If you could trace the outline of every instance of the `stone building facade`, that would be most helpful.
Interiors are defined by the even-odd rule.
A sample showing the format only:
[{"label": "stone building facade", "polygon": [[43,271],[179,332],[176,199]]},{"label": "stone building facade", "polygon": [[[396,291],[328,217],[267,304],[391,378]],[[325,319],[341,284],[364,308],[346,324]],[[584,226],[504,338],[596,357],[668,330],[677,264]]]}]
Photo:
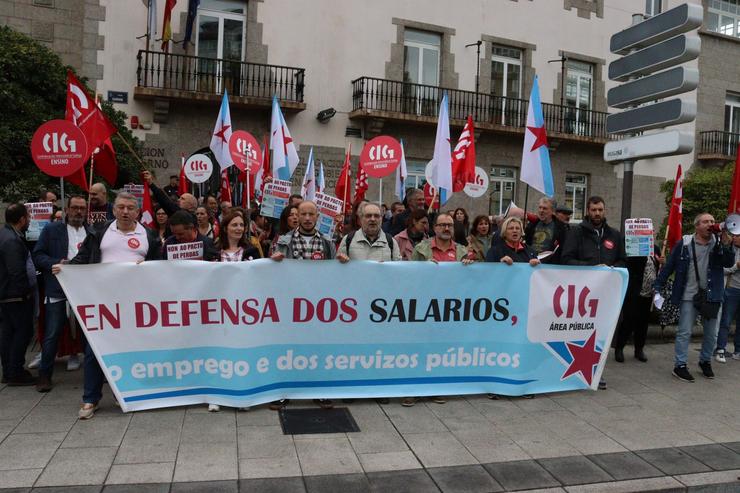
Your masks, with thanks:
[{"label": "stone building facade", "polygon": [[[615,58],[608,49],[610,35],[630,25],[632,12],[645,12],[645,0],[472,0],[459,5],[445,0],[380,0],[373,2],[322,0],[201,0],[190,46],[172,42],[166,55],[156,40],[146,46],[147,2],[138,0],[0,0],[0,22],[30,34],[59,52],[64,60],[92,79],[101,96],[123,98],[116,106],[140,122],[135,132],[145,143],[144,156],[162,183],[179,171],[180,158],[208,146],[223,89],[229,90],[233,128],[251,132],[260,140],[269,132],[271,95],[277,93],[303,163],[312,149],[316,160],[323,162],[328,184],[332,189],[347,149],[351,146],[355,166],[364,143],[382,133],[404,140],[412,184],[424,182],[423,166],[432,158],[438,98],[447,89],[451,102],[451,144],[457,140],[467,112],[475,115],[477,164],[487,172],[492,182],[485,196],[475,199],[456,193],[444,208],[464,207],[473,213],[498,214],[512,200],[522,206],[527,188],[518,180],[526,102],[537,74],[545,110],[557,201],[573,205],[579,218],[586,196],[603,195],[612,221],[617,223],[621,207],[621,167],[604,163],[606,92],[615,84],[606,79],[606,66]],[[699,129],[722,129],[724,92],[740,91],[737,64],[715,63],[717,58],[734,59],[738,38],[702,30],[701,83],[698,91],[697,150],[703,149]],[[666,210],[659,185],[674,177],[676,165],[704,161],[699,154],[637,162],[631,215],[662,220]],[[379,180],[370,179],[369,199],[394,202],[394,176],[383,178],[381,198]],[[188,2],[178,2],[172,17],[173,40],[182,42],[186,28]],[[337,112],[329,121],[319,121],[316,114],[331,107]],[[662,10],[677,6],[678,0],[656,2]],[[530,190],[528,205],[533,210],[539,194]],[[293,179],[297,189],[303,174],[302,163]],[[707,12],[719,0],[703,0]],[[165,2],[159,2],[158,32]]]}]

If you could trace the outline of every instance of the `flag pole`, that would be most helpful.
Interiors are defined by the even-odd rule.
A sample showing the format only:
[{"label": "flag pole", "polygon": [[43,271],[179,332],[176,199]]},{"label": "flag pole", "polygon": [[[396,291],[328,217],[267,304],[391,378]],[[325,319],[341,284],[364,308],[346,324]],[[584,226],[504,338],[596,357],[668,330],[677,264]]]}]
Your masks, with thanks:
[{"label": "flag pole", "polygon": [[526,186],[525,192],[524,211],[524,220],[523,222],[526,227],[527,217],[527,210],[528,200],[529,188],[530,188],[528,183]]},{"label": "flag pole", "polygon": [[62,217],[64,220],[65,216],[65,195],[64,182],[64,178],[60,176],[60,189],[61,203]]},{"label": "flag pole", "polygon": [[250,191],[250,175],[249,168],[245,169],[246,175],[246,202],[247,202],[245,206],[246,210],[250,209],[251,202]]},{"label": "flag pole", "polygon": [[137,160],[141,166],[143,170],[148,170],[147,166],[143,161],[139,155],[137,154],[129,143],[123,136],[120,132],[121,131],[117,131],[116,135],[121,139],[128,149],[133,155]]},{"label": "flag pole", "polygon": [[670,224],[667,224],[666,229],[665,235],[663,243],[661,250],[661,256],[664,258],[667,245],[667,242],[670,229]]},{"label": "flag pole", "polygon": [[381,177],[379,180],[379,200],[378,205],[381,206],[382,206],[383,202],[383,181]]}]

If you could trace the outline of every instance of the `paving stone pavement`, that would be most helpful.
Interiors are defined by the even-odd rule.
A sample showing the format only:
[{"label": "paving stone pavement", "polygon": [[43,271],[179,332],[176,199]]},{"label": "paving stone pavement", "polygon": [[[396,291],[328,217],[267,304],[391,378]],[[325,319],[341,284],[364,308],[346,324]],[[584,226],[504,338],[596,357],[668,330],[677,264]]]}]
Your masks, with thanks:
[{"label": "paving stone pavement", "polygon": [[[624,365],[610,359],[605,372],[609,390],[542,394],[533,399],[511,398],[492,400],[484,396],[453,396],[445,406],[425,401],[404,409],[396,398],[388,405],[378,405],[373,399],[334,404],[349,408],[361,432],[284,436],[276,413],[263,406],[244,412],[228,409],[208,414],[204,405],[124,414],[116,407],[107,388],[97,416],[87,422],[75,419],[82,387],[82,372],[66,372],[60,364],[53,392],[41,395],[32,388],[0,387],[0,491],[89,492],[282,492],[424,491],[464,492],[545,491],[578,493],[612,491],[740,491],[740,361],[714,365],[717,378],[707,381],[692,367],[698,381],[690,385],[671,377],[673,345],[657,344],[648,346],[649,363],[643,364],[632,358],[628,346]],[[698,345],[693,345],[689,360],[696,366]],[[310,402],[292,402],[291,407],[314,407]]]}]

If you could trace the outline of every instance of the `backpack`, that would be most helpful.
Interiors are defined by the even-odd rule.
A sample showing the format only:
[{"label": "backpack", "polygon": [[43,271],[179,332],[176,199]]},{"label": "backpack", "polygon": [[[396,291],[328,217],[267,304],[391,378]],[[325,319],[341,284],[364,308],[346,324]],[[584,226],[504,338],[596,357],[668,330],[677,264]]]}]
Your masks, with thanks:
[{"label": "backpack", "polygon": [[[387,232],[382,231],[385,235],[387,242],[388,247],[391,252],[391,258],[393,254],[393,239],[392,235]],[[355,231],[351,231],[353,232],[348,233],[345,239],[345,247],[349,255],[349,248],[352,241],[354,237]]]}]

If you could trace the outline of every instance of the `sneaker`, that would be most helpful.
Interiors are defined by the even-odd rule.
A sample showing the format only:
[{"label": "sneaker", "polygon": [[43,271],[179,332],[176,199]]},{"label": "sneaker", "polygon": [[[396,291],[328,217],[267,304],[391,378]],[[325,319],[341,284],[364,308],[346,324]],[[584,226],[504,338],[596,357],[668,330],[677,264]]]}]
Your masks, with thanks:
[{"label": "sneaker", "polygon": [[90,403],[84,403],[81,407],[78,412],[78,419],[84,420],[91,419],[94,415],[94,414],[98,407],[97,403],[94,404]]},{"label": "sneaker", "polygon": [[598,389],[601,390],[606,390],[607,388],[607,384],[606,382],[603,378],[599,381],[598,385]]},{"label": "sneaker", "polygon": [[39,368],[41,361],[41,356],[42,358],[41,352],[38,352],[27,366],[28,369],[35,369]]},{"label": "sneaker", "polygon": [[68,371],[75,371],[79,370],[81,365],[80,362],[79,358],[77,354],[73,354],[68,357],[66,369]]},{"label": "sneaker", "polygon": [[701,370],[704,377],[708,379],[713,379],[715,376],[711,366],[711,362],[710,361],[706,361],[704,362],[699,362],[699,366]]},{"label": "sneaker", "polygon": [[495,400],[500,400],[501,397],[498,395],[493,393],[489,393],[485,395],[488,399]]},{"label": "sneaker", "polygon": [[209,404],[208,407],[208,412],[219,412],[220,410],[220,406],[215,404]]},{"label": "sneaker", "polygon": [[715,354],[715,359],[718,363],[722,363],[722,364],[726,363],[726,357],[725,350],[723,349],[718,349]]},{"label": "sneaker", "polygon": [[433,402],[437,404],[446,404],[447,401],[446,398],[445,398],[441,396],[433,396],[429,398],[433,401],[431,402]]},{"label": "sneaker", "polygon": [[732,355],[732,359],[735,360],[740,360],[740,352],[734,352]]},{"label": "sneaker", "polygon": [[674,367],[673,372],[672,371],[673,376],[683,381],[692,383],[695,381],[694,378],[688,370],[686,364]]}]

